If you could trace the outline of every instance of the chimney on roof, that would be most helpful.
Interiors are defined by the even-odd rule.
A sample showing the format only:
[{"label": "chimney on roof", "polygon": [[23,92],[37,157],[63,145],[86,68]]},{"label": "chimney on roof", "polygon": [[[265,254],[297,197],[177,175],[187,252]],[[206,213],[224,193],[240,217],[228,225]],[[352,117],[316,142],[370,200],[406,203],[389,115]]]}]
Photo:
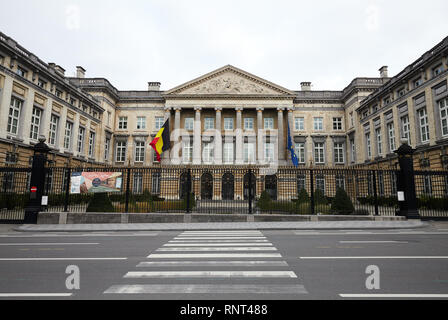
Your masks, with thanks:
[{"label": "chimney on roof", "polygon": [[380,77],[383,78],[388,78],[388,66],[384,66],[379,69],[380,73]]},{"label": "chimney on roof", "polygon": [[310,91],[311,89],[311,82],[301,82],[301,90],[304,91]]},{"label": "chimney on roof", "polygon": [[86,70],[82,67],[81,66],[77,66],[76,69],[76,77],[79,78],[85,78],[85,74]]},{"label": "chimney on roof", "polygon": [[160,91],[160,89],[161,83],[159,82],[148,82],[148,91]]},{"label": "chimney on roof", "polygon": [[49,67],[53,69],[60,75],[64,77],[65,75],[65,68],[64,70],[61,66],[54,64],[56,63],[48,63]]}]

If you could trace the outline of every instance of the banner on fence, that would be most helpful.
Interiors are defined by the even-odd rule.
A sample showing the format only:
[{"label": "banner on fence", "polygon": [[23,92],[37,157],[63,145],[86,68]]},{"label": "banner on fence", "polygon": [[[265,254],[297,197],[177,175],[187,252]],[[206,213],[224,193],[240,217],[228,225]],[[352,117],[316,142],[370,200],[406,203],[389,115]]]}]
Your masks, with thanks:
[{"label": "banner on fence", "polygon": [[122,172],[74,172],[71,176],[71,185],[70,194],[96,193],[121,192],[122,182]]}]

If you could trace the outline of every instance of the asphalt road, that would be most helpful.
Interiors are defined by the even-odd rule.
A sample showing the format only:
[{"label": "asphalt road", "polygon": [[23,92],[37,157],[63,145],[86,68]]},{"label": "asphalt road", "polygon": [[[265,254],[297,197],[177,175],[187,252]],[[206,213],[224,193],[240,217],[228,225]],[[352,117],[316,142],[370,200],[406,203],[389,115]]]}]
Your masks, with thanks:
[{"label": "asphalt road", "polygon": [[[232,300],[365,299],[448,299],[448,223],[437,223],[425,228],[410,230],[355,230],[297,231],[293,230],[247,231],[185,231],[77,233],[24,233],[14,232],[5,227],[0,229],[0,300],[27,299],[75,299]],[[365,282],[370,275],[368,283],[379,285],[379,289],[368,289]],[[76,270],[79,270],[79,289],[76,289]],[[370,265],[377,273],[365,273]]]}]

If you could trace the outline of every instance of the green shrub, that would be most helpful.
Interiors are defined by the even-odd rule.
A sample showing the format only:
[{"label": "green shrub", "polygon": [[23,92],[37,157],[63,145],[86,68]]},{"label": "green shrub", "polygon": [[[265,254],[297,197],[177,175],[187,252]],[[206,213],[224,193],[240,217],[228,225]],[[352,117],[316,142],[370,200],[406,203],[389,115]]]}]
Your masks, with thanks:
[{"label": "green shrub", "polygon": [[257,202],[256,206],[261,210],[269,210],[271,201],[272,201],[270,196],[266,190],[264,190],[261,194],[259,199]]},{"label": "green shrub", "polygon": [[331,211],[335,214],[343,215],[347,215],[353,213],[354,211],[354,207],[351,200],[344,189],[337,187],[336,192],[336,194],[331,204]]},{"label": "green shrub", "polygon": [[87,207],[86,212],[113,212],[115,211],[111,201],[107,193],[94,193],[94,195],[92,199],[89,203]]},{"label": "green shrub", "polygon": [[298,196],[297,202],[298,204],[310,202],[310,198],[305,188],[302,188],[299,193]]},{"label": "green shrub", "polygon": [[[195,195],[194,193],[190,193],[189,196],[190,199],[189,204],[189,209],[192,210],[196,205]],[[187,210],[187,197],[184,197],[182,204],[183,209]]]},{"label": "green shrub", "polygon": [[314,202],[316,205],[319,204],[324,205],[328,205],[328,201],[321,189],[316,189],[314,193]]},{"label": "green shrub", "polygon": [[296,213],[299,214],[311,214],[311,207],[310,202],[304,202],[302,203],[296,202]]}]

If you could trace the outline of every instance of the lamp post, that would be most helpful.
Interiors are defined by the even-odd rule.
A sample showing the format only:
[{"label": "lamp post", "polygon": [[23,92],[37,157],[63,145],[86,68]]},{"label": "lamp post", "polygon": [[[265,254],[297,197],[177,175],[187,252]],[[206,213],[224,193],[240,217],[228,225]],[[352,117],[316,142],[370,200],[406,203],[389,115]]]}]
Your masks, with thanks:
[{"label": "lamp post", "polygon": [[31,175],[30,184],[30,196],[29,201],[25,209],[24,224],[37,224],[37,216],[41,208],[41,202],[42,196],[44,192],[45,180],[46,172],[45,167],[47,159],[47,154],[49,153],[50,149],[45,143],[46,138],[43,136],[39,136],[39,143],[34,146],[34,151]]},{"label": "lamp post", "polygon": [[412,147],[407,144],[407,140],[403,138],[401,146],[394,152],[398,154],[398,158],[400,169],[398,177],[398,197],[400,212],[400,216],[405,216],[409,219],[419,219],[420,217],[417,209],[417,205],[415,187],[415,180],[414,175],[413,160],[412,155],[415,151]]}]

